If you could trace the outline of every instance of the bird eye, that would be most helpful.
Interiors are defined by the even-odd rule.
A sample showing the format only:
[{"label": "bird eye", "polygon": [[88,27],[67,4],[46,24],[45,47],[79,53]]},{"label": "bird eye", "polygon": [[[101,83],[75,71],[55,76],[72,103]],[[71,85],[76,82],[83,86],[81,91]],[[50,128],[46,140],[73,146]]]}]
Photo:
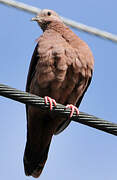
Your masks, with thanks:
[{"label": "bird eye", "polygon": [[48,12],[47,15],[50,16],[51,16],[51,12]]}]

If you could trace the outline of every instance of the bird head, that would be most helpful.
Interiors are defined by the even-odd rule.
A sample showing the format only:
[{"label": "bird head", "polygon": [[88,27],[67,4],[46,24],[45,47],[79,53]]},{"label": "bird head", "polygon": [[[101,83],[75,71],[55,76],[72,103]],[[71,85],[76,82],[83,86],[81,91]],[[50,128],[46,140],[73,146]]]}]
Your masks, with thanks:
[{"label": "bird head", "polygon": [[62,22],[62,20],[58,14],[52,10],[46,9],[44,9],[40,11],[37,15],[37,16],[31,19],[33,21],[37,21],[37,22],[42,29],[43,30],[45,30],[50,23],[54,21],[61,22]]}]

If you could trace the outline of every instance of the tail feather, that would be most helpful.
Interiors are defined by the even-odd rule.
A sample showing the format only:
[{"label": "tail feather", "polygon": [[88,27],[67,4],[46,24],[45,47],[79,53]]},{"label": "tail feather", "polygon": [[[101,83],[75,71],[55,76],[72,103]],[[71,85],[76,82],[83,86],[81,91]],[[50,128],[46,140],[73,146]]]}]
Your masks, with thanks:
[{"label": "tail feather", "polygon": [[27,141],[26,146],[24,156],[23,162],[24,160],[24,166],[25,174],[28,176],[32,176],[36,178],[38,178],[42,172],[43,169],[47,159],[48,155],[48,154],[50,143],[46,148],[41,154],[42,155],[33,152],[32,153],[31,148],[28,142]]}]

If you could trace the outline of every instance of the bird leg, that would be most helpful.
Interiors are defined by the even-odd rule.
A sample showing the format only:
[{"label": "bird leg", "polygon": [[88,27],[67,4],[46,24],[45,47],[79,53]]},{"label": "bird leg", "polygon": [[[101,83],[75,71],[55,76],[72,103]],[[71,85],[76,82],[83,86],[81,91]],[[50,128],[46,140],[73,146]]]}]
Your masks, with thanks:
[{"label": "bird leg", "polygon": [[69,104],[66,106],[66,110],[67,108],[71,109],[70,115],[70,119],[73,115],[74,111],[76,111],[76,114],[79,115],[79,109],[75,106],[71,104]]},{"label": "bird leg", "polygon": [[47,96],[44,97],[45,103],[46,105],[49,101],[50,109],[51,111],[53,108],[53,103],[56,108],[56,101],[53,99]]}]

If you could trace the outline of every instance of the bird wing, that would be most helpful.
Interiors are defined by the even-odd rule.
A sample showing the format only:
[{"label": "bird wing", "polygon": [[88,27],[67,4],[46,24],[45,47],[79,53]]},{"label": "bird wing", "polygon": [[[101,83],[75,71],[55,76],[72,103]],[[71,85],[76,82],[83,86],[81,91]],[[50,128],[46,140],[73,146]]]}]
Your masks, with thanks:
[{"label": "bird wing", "polygon": [[30,87],[31,81],[33,77],[35,72],[35,68],[37,63],[39,59],[39,57],[37,57],[37,50],[38,44],[37,44],[33,53],[29,68],[27,79],[26,88],[26,92],[29,92],[30,91]]},{"label": "bird wing", "polygon": [[[28,105],[26,105],[27,123],[27,141],[24,156],[24,167],[26,175],[31,175],[35,177],[38,177],[41,173],[47,159],[50,144],[52,136],[57,125],[57,122],[51,118],[47,112],[43,112],[38,108]],[[55,49],[52,48],[53,44],[51,35],[46,37],[46,34],[45,36],[43,35],[39,40],[37,45],[35,48],[31,61],[28,74],[26,87],[26,91],[29,92],[42,96],[43,95],[39,93],[43,93],[43,87],[41,90],[41,85],[45,83],[47,79],[51,78],[50,74],[48,74],[48,68],[52,68],[48,65],[52,64],[47,62],[52,61],[53,61],[52,65],[54,64],[53,57],[54,55],[52,57],[48,54],[50,53],[51,55],[52,49],[53,50],[55,54]],[[43,46],[43,44],[47,43],[49,41],[49,44]],[[46,73],[43,77],[43,72],[47,72]],[[39,84],[35,84],[37,80]],[[50,42],[48,37],[51,37]],[[40,88],[39,92],[38,88]],[[39,77],[38,75],[39,72]]]}]

